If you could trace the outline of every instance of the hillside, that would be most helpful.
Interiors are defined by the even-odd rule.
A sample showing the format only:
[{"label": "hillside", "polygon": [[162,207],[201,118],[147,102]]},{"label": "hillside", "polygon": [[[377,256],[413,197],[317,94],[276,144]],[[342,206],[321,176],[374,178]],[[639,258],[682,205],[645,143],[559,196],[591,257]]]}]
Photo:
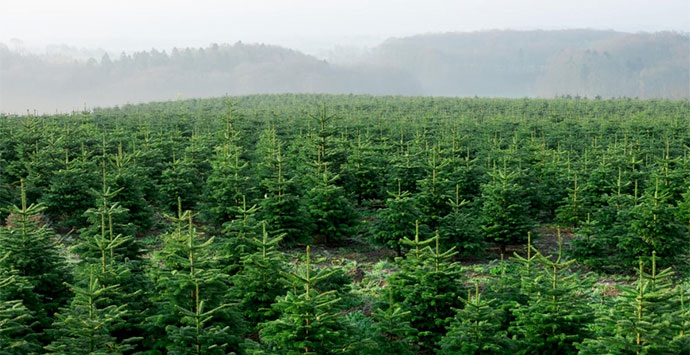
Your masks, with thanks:
[{"label": "hillside", "polygon": [[81,109],[85,105],[89,107],[181,98],[266,93],[353,93],[451,96],[518,97],[586,96],[690,99],[690,39],[689,35],[669,32],[632,34],[611,31],[565,30],[561,31],[488,31],[468,33],[429,34],[387,40],[350,65],[335,65],[300,52],[276,46],[257,44],[212,45],[206,48],[173,49],[170,53],[155,50],[123,54],[118,58],[103,57],[79,61],[70,58],[19,54],[0,44],[0,112],[23,112],[29,108],[45,111]]}]

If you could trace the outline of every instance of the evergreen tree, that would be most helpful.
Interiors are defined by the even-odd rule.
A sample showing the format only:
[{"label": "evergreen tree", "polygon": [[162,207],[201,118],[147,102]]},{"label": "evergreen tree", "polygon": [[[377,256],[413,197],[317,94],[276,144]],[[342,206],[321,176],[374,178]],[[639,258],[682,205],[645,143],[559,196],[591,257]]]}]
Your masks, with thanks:
[{"label": "evergreen tree", "polygon": [[589,325],[594,319],[594,315],[591,309],[583,302],[578,294],[580,290],[587,287],[577,274],[572,273],[568,274],[568,268],[575,260],[564,260],[562,248],[562,240],[559,229],[559,249],[558,256],[553,262],[551,257],[544,256],[536,251],[536,260],[544,267],[541,274],[535,274],[533,280],[525,285],[529,299],[527,304],[513,310],[516,318],[511,327],[511,332],[518,335],[520,353],[529,354],[535,353],[544,354],[573,354],[577,353],[575,346],[589,336]]},{"label": "evergreen tree", "polygon": [[33,328],[35,332],[41,335],[40,340],[45,343],[50,339],[44,332],[52,323],[51,319],[56,311],[70,300],[70,293],[64,283],[71,279],[65,260],[60,251],[52,230],[40,223],[40,213],[45,209],[42,205],[32,204],[27,206],[27,199],[22,180],[21,187],[21,207],[11,206],[8,226],[0,228],[0,255],[8,255],[0,263],[0,268],[3,273],[8,273],[27,283],[30,287],[30,292],[23,292],[19,289],[8,289],[8,296],[12,299],[21,300],[24,306],[33,313],[38,323]]},{"label": "evergreen tree", "polygon": [[188,158],[186,154],[181,158],[176,158],[173,153],[172,161],[168,162],[160,177],[159,192],[160,202],[164,210],[169,213],[175,213],[177,206],[177,199],[170,196],[177,196],[181,198],[183,205],[188,206],[193,206],[200,198],[202,185],[199,182],[199,172],[195,167],[192,160]]},{"label": "evergreen tree", "polygon": [[181,202],[178,206],[178,215],[170,218],[175,226],[175,231],[165,236],[163,249],[155,255],[154,261],[160,265],[159,269],[154,271],[154,280],[160,289],[159,294],[160,309],[151,320],[158,327],[164,327],[168,342],[154,346],[164,345],[171,354],[223,354],[239,350],[240,338],[244,332],[244,324],[240,316],[224,298],[229,293],[228,276],[218,269],[210,249],[215,239],[201,240],[201,236],[193,225],[191,211],[182,212]]},{"label": "evergreen tree", "polygon": [[274,315],[271,306],[279,296],[283,296],[287,290],[287,285],[283,279],[282,273],[286,272],[284,256],[277,249],[278,243],[283,239],[281,235],[271,238],[266,231],[266,225],[264,221],[263,226],[262,239],[253,238],[249,241],[251,250],[241,259],[242,268],[233,278],[233,288],[231,292],[231,299],[239,299],[240,310],[253,328],[260,323],[273,319]]},{"label": "evergreen tree", "polygon": [[216,152],[211,161],[211,170],[204,187],[204,194],[206,205],[203,209],[206,219],[218,226],[225,222],[232,220],[235,216],[234,209],[241,204],[242,196],[249,193],[249,183],[246,171],[249,165],[242,157],[242,148],[239,144],[240,132],[233,127],[237,116],[232,105],[230,111],[225,120],[225,128],[223,132],[222,143],[215,148]]},{"label": "evergreen tree", "polygon": [[[102,178],[102,188],[98,190],[91,190],[95,207],[85,211],[84,215],[90,224],[82,230],[79,242],[72,248],[85,260],[92,258],[98,259],[104,265],[107,259],[110,262],[123,261],[127,259],[133,261],[140,261],[143,247],[133,236],[134,229],[127,218],[129,217],[128,209],[123,207],[119,201],[118,195],[123,193],[123,188],[113,190],[108,184],[107,174],[104,168]],[[101,282],[104,276],[100,275]]]},{"label": "evergreen tree", "polygon": [[259,208],[255,205],[247,207],[245,195],[242,199],[241,205],[235,208],[235,219],[223,224],[223,237],[220,242],[218,267],[220,267],[222,272],[230,276],[241,270],[241,258],[252,251],[248,249],[251,243],[252,239],[260,235],[261,223],[257,220],[256,215]]},{"label": "evergreen tree", "polygon": [[[32,328],[34,321],[32,314],[23,304],[21,300],[7,300],[4,291],[10,287],[16,290],[30,288],[30,286],[17,281],[15,276],[5,277],[3,274],[0,278],[0,351],[5,354],[29,354],[38,352],[41,346],[37,339],[37,335]],[[7,256],[2,258],[3,261]]]},{"label": "evergreen tree", "polygon": [[616,192],[611,195],[601,198],[605,203],[598,207],[592,215],[587,214],[587,220],[576,229],[577,238],[572,242],[574,249],[572,253],[579,261],[591,267],[602,269],[620,271],[622,266],[628,265],[631,261],[634,254],[634,248],[628,249],[622,246],[629,244],[632,240],[639,240],[639,236],[632,234],[631,228],[634,208],[639,202],[636,186],[632,196],[621,192],[623,185],[622,180],[618,179],[616,184],[612,185]]},{"label": "evergreen tree", "polygon": [[440,354],[513,354],[515,346],[514,341],[508,337],[505,331],[501,330],[500,310],[495,308],[494,304],[496,300],[484,301],[479,295],[479,283],[475,280],[475,298],[461,299],[465,303],[464,308],[457,310],[455,318],[448,328],[448,332],[440,342],[441,349]]},{"label": "evergreen tree", "polygon": [[420,221],[433,230],[438,229],[442,218],[450,212],[450,206],[446,203],[450,199],[448,188],[447,168],[449,161],[441,157],[442,153],[438,147],[434,147],[428,154],[425,164],[426,177],[418,182],[419,192],[416,196],[421,213]]},{"label": "evergreen tree", "polygon": [[389,354],[414,354],[416,347],[411,341],[416,331],[410,324],[408,320],[411,312],[403,310],[398,304],[393,301],[393,293],[392,288],[389,288],[388,303],[388,307],[378,308],[372,313],[372,317],[376,322],[373,327],[376,335],[374,339],[378,345],[377,352]]},{"label": "evergreen tree", "polygon": [[678,210],[677,212],[678,220],[684,223],[687,230],[690,231],[690,183],[688,189],[688,190],[683,196],[683,200],[678,203]]},{"label": "evergreen tree", "polygon": [[[106,296],[120,285],[102,286],[95,275],[94,266],[90,267],[87,286],[83,288],[75,285],[68,285],[75,295],[70,308],[55,315],[54,331],[56,339],[45,349],[51,354],[122,354],[133,348],[128,342],[118,343],[116,339],[111,333],[112,329],[121,319],[126,312],[125,305],[117,306],[111,304]],[[138,339],[128,339],[133,341]]]},{"label": "evergreen tree", "polygon": [[284,159],[281,152],[280,142],[276,142],[277,148],[273,156],[271,164],[267,164],[272,170],[265,172],[266,178],[262,180],[267,192],[264,198],[260,203],[261,208],[259,214],[261,219],[266,221],[271,235],[277,235],[284,234],[284,240],[289,244],[307,241],[310,234],[311,228],[309,224],[309,216],[302,200],[296,193],[297,188],[296,180],[294,177],[287,179],[285,173]]},{"label": "evergreen tree", "polygon": [[518,176],[517,172],[506,173],[505,169],[492,174],[493,181],[482,186],[484,201],[482,211],[483,219],[481,227],[487,239],[499,245],[501,254],[505,254],[506,245],[523,243],[526,236],[531,227],[531,222],[527,215],[529,207],[525,199],[523,188],[516,183]]},{"label": "evergreen tree", "polygon": [[455,247],[459,254],[465,256],[473,256],[480,252],[484,245],[484,241],[482,240],[476,217],[472,213],[471,207],[469,206],[470,202],[466,200],[460,200],[460,194],[459,185],[456,185],[456,190],[455,199],[449,199],[448,203],[451,208],[451,212],[440,220],[440,233],[443,237],[441,243],[447,247]]},{"label": "evergreen tree", "polygon": [[[390,283],[394,289],[394,299],[402,305],[403,309],[411,311],[410,322],[412,327],[418,331],[416,338],[423,347],[429,349],[435,348],[443,335],[454,314],[453,308],[462,308],[462,302],[458,298],[464,294],[464,287],[460,281],[460,272],[456,263],[450,261],[457,252],[452,248],[444,253],[439,250],[439,239],[438,232],[435,237],[420,242],[418,232],[414,241],[404,238],[404,243],[412,247],[407,256],[407,261],[401,262],[401,270],[390,278]],[[435,249],[431,249],[427,245],[435,241]]]},{"label": "evergreen tree", "polygon": [[631,237],[619,241],[618,247],[622,253],[635,256],[628,256],[628,260],[636,256],[650,255],[653,250],[664,265],[669,265],[676,256],[682,255],[690,249],[690,235],[682,222],[677,219],[677,209],[669,199],[668,193],[659,191],[659,184],[658,180],[653,193],[650,191],[642,197],[640,203],[632,209],[632,224],[630,228]]},{"label": "evergreen tree", "polygon": [[[117,202],[125,211],[119,215],[116,225],[119,225],[123,235],[134,235],[148,231],[152,225],[153,210],[146,199],[142,184],[139,182],[142,177],[138,173],[138,169],[136,161],[137,154],[124,153],[122,143],[119,143],[117,152],[114,156],[110,157],[111,165],[108,178],[108,186],[111,186],[113,190],[119,192],[113,197],[113,202]],[[107,169],[104,165],[103,169]]]},{"label": "evergreen tree", "polygon": [[564,200],[562,205],[556,209],[557,218],[560,223],[565,226],[578,227],[584,220],[587,214],[582,197],[582,189],[581,185],[578,185],[578,177],[576,173],[573,178],[573,187],[568,189],[569,196]]},{"label": "evergreen tree", "polygon": [[617,287],[620,291],[617,302],[602,312],[597,321],[599,332],[595,337],[586,340],[579,346],[581,354],[619,353],[652,354],[683,354],[690,351],[690,342],[683,327],[687,325],[687,309],[683,299],[683,295],[678,289],[674,290],[671,278],[673,274],[670,268],[657,272],[656,267],[656,258],[653,252],[651,259],[651,273],[644,272],[644,262],[639,260],[638,281],[633,285],[629,286],[625,285]]},{"label": "evergreen tree", "polygon": [[396,251],[398,257],[402,257],[402,242],[403,238],[414,235],[416,227],[416,222],[420,217],[421,213],[418,208],[415,200],[408,191],[400,191],[396,194],[388,192],[390,196],[386,201],[386,208],[380,210],[377,214],[378,221],[375,227],[374,241],[380,245],[388,247]]},{"label": "evergreen tree", "polygon": [[334,304],[340,300],[334,290],[322,292],[317,292],[314,287],[321,281],[330,276],[333,271],[319,270],[312,270],[309,247],[307,247],[305,260],[305,264],[294,272],[286,274],[294,285],[294,289],[287,292],[284,297],[280,297],[272,307],[277,314],[278,318],[263,324],[260,333],[260,338],[266,349],[270,353],[296,354],[300,353],[311,354],[329,354],[341,352],[348,347],[347,330],[339,314],[332,311]]},{"label": "evergreen tree", "polygon": [[364,200],[378,199],[383,197],[382,187],[384,184],[385,169],[383,147],[379,145],[372,144],[367,139],[363,140],[361,132],[358,132],[356,145],[352,144],[351,149],[353,152],[348,156],[348,160],[344,168],[345,172],[344,175],[345,185],[350,193],[356,196],[358,205],[361,205]]},{"label": "evergreen tree", "polygon": [[98,176],[93,162],[83,147],[82,154],[76,159],[69,159],[69,154],[66,153],[64,164],[59,170],[55,171],[53,176],[50,181],[50,185],[41,198],[42,203],[46,208],[45,212],[55,221],[57,225],[63,229],[67,229],[71,228],[78,229],[84,226],[86,221],[83,217],[83,213],[91,206],[91,198],[89,191],[98,185]]},{"label": "evergreen tree", "polygon": [[345,197],[343,188],[335,183],[339,176],[331,174],[325,166],[319,168],[320,172],[314,177],[314,187],[307,194],[308,208],[314,227],[314,232],[315,236],[320,238],[327,244],[335,242],[339,242],[348,237],[353,237],[356,233],[359,220],[356,212],[349,200]]},{"label": "evergreen tree", "polygon": [[[108,289],[103,295],[102,307],[113,306],[123,310],[120,320],[111,326],[110,333],[118,343],[127,343],[135,347],[133,351],[141,351],[143,345],[141,340],[148,341],[141,336],[147,334],[143,323],[151,306],[148,295],[152,285],[144,273],[144,267],[139,244],[133,237],[115,233],[114,221],[125,211],[117,202],[112,202],[118,191],[113,192],[108,187],[104,174],[103,188],[101,192],[95,192],[100,207],[89,209],[86,214],[93,226],[83,229],[80,242],[72,248],[81,256],[77,271],[83,275],[88,271],[94,273],[101,286]],[[83,287],[90,287],[82,284],[77,280],[77,285]],[[108,288],[115,285],[118,287]]]}]

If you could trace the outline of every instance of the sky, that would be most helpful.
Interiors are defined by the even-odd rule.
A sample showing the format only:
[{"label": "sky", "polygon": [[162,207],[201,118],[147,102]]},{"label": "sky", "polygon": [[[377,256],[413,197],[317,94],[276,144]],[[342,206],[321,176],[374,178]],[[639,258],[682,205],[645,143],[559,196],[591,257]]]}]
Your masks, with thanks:
[{"label": "sky", "polygon": [[108,51],[162,49],[236,42],[277,44],[314,54],[335,46],[371,47],[390,37],[400,37],[422,33],[461,32],[496,29],[512,29],[516,30],[585,28],[608,29],[630,32],[651,32],[668,30],[690,32],[690,1],[686,0],[457,0],[344,0],[197,0],[193,1],[163,0],[0,0],[0,42],[22,49],[36,52],[50,44],[64,44],[87,48],[102,48]]}]

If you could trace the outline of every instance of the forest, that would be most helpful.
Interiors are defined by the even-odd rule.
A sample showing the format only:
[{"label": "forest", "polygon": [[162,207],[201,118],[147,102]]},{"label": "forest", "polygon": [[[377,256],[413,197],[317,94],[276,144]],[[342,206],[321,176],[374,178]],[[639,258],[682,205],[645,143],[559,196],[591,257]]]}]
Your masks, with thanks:
[{"label": "forest", "polygon": [[27,109],[47,113],[81,110],[85,107],[109,106],[140,102],[232,95],[294,93],[461,96],[521,98],[528,97],[551,98],[567,95],[594,98],[634,97],[639,98],[690,99],[690,34],[674,32],[633,33],[584,29],[578,30],[492,31],[433,33],[390,39],[359,54],[348,52],[318,58],[295,50],[275,45],[237,42],[212,44],[202,47],[158,48],[142,51],[78,51],[67,46],[40,54],[28,52],[19,45],[0,45],[0,112],[24,114]]},{"label": "forest", "polygon": [[690,354],[690,102],[652,99],[497,99],[305,94],[275,94],[169,101],[51,114],[0,114],[0,354]]}]

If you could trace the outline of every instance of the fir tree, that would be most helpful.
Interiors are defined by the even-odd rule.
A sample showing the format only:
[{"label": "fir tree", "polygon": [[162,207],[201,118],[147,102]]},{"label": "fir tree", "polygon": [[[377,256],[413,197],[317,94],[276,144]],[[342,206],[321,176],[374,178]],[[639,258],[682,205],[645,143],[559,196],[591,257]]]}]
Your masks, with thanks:
[{"label": "fir tree", "polygon": [[134,235],[148,231],[152,225],[153,210],[145,198],[144,186],[140,183],[141,176],[137,173],[136,153],[131,154],[123,151],[122,143],[118,143],[118,152],[114,156],[110,157],[112,173],[108,180],[108,186],[111,186],[114,191],[120,191],[113,197],[113,202],[116,202],[127,211],[120,215],[120,220],[116,221],[121,227],[123,235]]},{"label": "fir tree", "polygon": [[660,192],[658,180],[653,193],[649,192],[642,197],[640,203],[632,209],[632,224],[630,230],[632,236],[638,236],[620,240],[618,247],[623,253],[639,256],[650,255],[653,250],[664,265],[670,265],[673,258],[686,252],[690,245],[690,235],[684,225],[676,217],[677,209],[669,199],[668,193]]},{"label": "fir tree", "polygon": [[314,235],[320,238],[327,244],[334,242],[339,242],[348,237],[353,237],[357,231],[358,219],[357,214],[349,200],[345,197],[343,188],[335,183],[339,176],[331,174],[325,166],[318,169],[321,171],[314,177],[314,187],[307,194],[308,208],[314,227]]},{"label": "fir tree", "polygon": [[565,226],[578,227],[583,222],[586,215],[587,214],[585,209],[584,202],[582,198],[582,189],[581,185],[578,185],[578,177],[576,173],[573,178],[573,187],[568,189],[569,196],[564,200],[561,206],[557,208],[557,218],[561,224]]},{"label": "fir tree", "polygon": [[[32,314],[23,304],[21,300],[7,300],[4,291],[11,287],[16,294],[18,289],[27,289],[30,293],[30,286],[25,283],[22,286],[21,281],[17,282],[16,277],[1,275],[0,278],[0,350],[2,353],[15,355],[37,353],[41,346],[37,339],[37,335],[32,328],[34,321]],[[0,260],[6,259],[7,255]]]},{"label": "fir tree", "polygon": [[[417,233],[415,240],[405,239],[404,243],[413,247],[406,256],[409,260],[401,263],[401,269],[398,273],[391,276],[390,283],[394,289],[394,298],[407,310],[411,311],[410,322],[412,327],[419,331],[416,337],[421,345],[429,350],[436,347],[451,320],[454,313],[453,308],[462,308],[462,303],[458,298],[464,294],[464,286],[458,281],[460,274],[457,264],[449,260],[458,253],[452,248],[445,252],[441,252],[439,246],[439,237],[437,232],[436,236],[425,241],[420,241]],[[435,248],[431,249],[427,245],[435,241]]]},{"label": "fir tree", "polygon": [[181,204],[178,204],[178,215],[170,218],[176,227],[172,233],[165,236],[163,249],[154,256],[154,261],[161,264],[160,270],[155,270],[154,277],[160,289],[159,297],[160,309],[152,320],[158,326],[164,326],[168,342],[164,344],[168,352],[174,354],[223,354],[234,351],[239,351],[240,338],[244,331],[244,325],[241,318],[225,298],[229,291],[228,276],[218,270],[210,249],[215,239],[200,240],[201,236],[193,225],[191,211],[182,212]]},{"label": "fir tree", "polygon": [[347,333],[344,323],[340,318],[339,314],[332,311],[333,305],[340,300],[334,290],[318,293],[314,287],[321,281],[329,277],[332,272],[323,269],[316,271],[312,270],[309,247],[307,247],[305,260],[305,264],[294,272],[287,274],[289,278],[294,284],[294,289],[287,292],[284,297],[280,297],[272,307],[277,314],[278,318],[263,324],[260,333],[261,340],[268,352],[275,353],[295,354],[299,353],[312,354],[328,354],[340,352],[348,346],[349,339],[343,336]]},{"label": "fir tree", "polygon": [[232,103],[226,102],[229,111],[223,117],[223,128],[220,143],[215,149],[215,155],[211,160],[211,170],[204,187],[204,195],[206,203],[203,209],[206,219],[217,226],[221,226],[225,222],[232,220],[235,216],[235,208],[241,204],[242,196],[250,192],[249,180],[246,171],[249,165],[242,157],[243,149],[240,143],[240,132],[236,127],[238,115]]},{"label": "fir tree", "polygon": [[579,346],[581,354],[622,353],[631,354],[680,354],[687,353],[689,341],[686,336],[684,327],[687,323],[687,309],[681,293],[674,289],[671,279],[673,273],[670,268],[656,272],[656,257],[652,253],[651,262],[651,273],[644,272],[644,262],[639,260],[638,279],[634,285],[616,286],[620,291],[619,299],[609,308],[605,309],[598,318],[597,323],[600,330],[596,337],[586,340]]},{"label": "fir tree", "polygon": [[255,205],[248,207],[246,203],[246,199],[243,195],[241,205],[235,208],[236,218],[223,224],[223,237],[220,242],[218,266],[222,272],[231,276],[242,269],[241,258],[252,251],[247,249],[249,248],[252,240],[260,234],[261,224],[256,218],[258,207]]},{"label": "fir tree", "polygon": [[464,303],[464,308],[457,310],[455,318],[448,328],[448,332],[440,342],[441,349],[440,354],[513,354],[515,346],[514,342],[501,327],[501,311],[494,306],[495,300],[484,301],[479,295],[479,283],[475,280],[475,298],[461,299]]},{"label": "fir tree", "polygon": [[484,201],[482,211],[483,219],[481,227],[487,239],[499,245],[501,254],[505,254],[506,245],[523,243],[524,239],[531,227],[531,222],[527,214],[529,207],[524,197],[524,190],[516,182],[518,176],[516,172],[507,173],[505,169],[492,174],[493,181],[482,186]]},{"label": "fir tree", "polygon": [[[151,305],[147,294],[151,288],[150,280],[145,276],[139,244],[133,237],[115,233],[114,221],[125,211],[117,202],[111,203],[118,191],[111,191],[107,186],[104,173],[103,190],[95,193],[99,202],[99,207],[88,210],[86,214],[92,226],[83,230],[80,242],[72,248],[81,256],[77,271],[84,275],[88,272],[94,272],[101,286],[109,289],[103,295],[102,307],[111,306],[121,308],[123,312],[119,321],[110,328],[111,335],[115,337],[117,342],[138,346],[132,350],[138,351],[142,350],[142,335],[146,335],[145,328],[142,324]],[[78,281],[77,286],[88,287],[88,285],[81,285]],[[114,285],[120,285],[114,288],[107,288]]]},{"label": "fir tree", "polygon": [[418,208],[415,200],[408,191],[398,191],[398,193],[389,193],[390,197],[386,201],[386,208],[380,210],[377,215],[378,221],[375,227],[374,241],[380,245],[388,247],[396,251],[398,257],[402,257],[402,238],[414,235],[416,226],[416,222],[420,217],[421,213]]},{"label": "fir tree", "polygon": [[199,172],[195,167],[191,159],[185,154],[182,158],[176,158],[174,154],[172,160],[166,164],[166,168],[161,174],[160,179],[159,190],[160,202],[165,211],[169,213],[174,213],[177,207],[177,202],[176,198],[169,198],[172,196],[177,196],[181,198],[182,202],[185,206],[194,205],[200,198],[202,185],[198,182],[199,176]]},{"label": "fir tree", "polygon": [[280,143],[276,142],[277,148],[271,166],[273,170],[265,174],[269,177],[262,181],[267,191],[264,198],[260,203],[261,208],[259,214],[261,219],[266,221],[271,235],[276,235],[285,234],[284,239],[287,244],[291,244],[307,241],[312,226],[309,225],[309,216],[302,200],[296,193],[296,181],[295,177],[287,179],[285,175],[285,163],[281,151]]},{"label": "fir tree", "polygon": [[64,164],[62,168],[54,172],[54,176],[51,178],[49,187],[41,198],[42,202],[46,207],[46,211],[61,228],[66,229],[72,228],[78,229],[84,226],[86,221],[83,217],[83,213],[91,206],[91,198],[89,191],[98,185],[98,174],[93,162],[83,146],[82,153],[77,159],[70,159],[66,151]]},{"label": "fir tree", "polygon": [[459,185],[456,185],[456,190],[455,199],[449,199],[448,203],[451,208],[451,212],[440,220],[440,233],[443,237],[441,241],[447,248],[455,247],[462,256],[470,256],[477,255],[484,245],[477,223],[477,219],[472,213],[471,207],[469,206],[470,202],[466,200],[460,200],[460,194]]},{"label": "fir tree", "polygon": [[416,347],[411,341],[413,336],[417,332],[410,324],[408,320],[411,312],[403,310],[400,305],[394,302],[392,288],[389,288],[387,307],[377,308],[372,314],[372,318],[377,321],[374,325],[375,336],[374,339],[378,345],[377,352],[389,354],[414,354]]},{"label": "fir tree", "polygon": [[8,255],[0,263],[0,269],[5,273],[9,273],[26,282],[30,287],[30,292],[20,292],[16,295],[9,292],[9,296],[16,296],[21,300],[24,306],[34,314],[38,323],[32,328],[41,336],[40,340],[45,343],[50,339],[44,332],[52,323],[51,319],[56,311],[70,300],[70,293],[64,283],[71,280],[65,259],[61,254],[54,234],[51,229],[40,223],[40,214],[45,208],[41,205],[32,204],[27,206],[27,201],[23,181],[21,185],[21,207],[13,206],[10,209],[9,225],[0,229],[0,255]]},{"label": "fir tree", "polygon": [[282,273],[286,272],[284,256],[276,249],[283,236],[269,237],[264,221],[263,226],[262,239],[252,238],[249,242],[251,250],[241,259],[242,269],[233,278],[232,299],[239,299],[240,308],[252,327],[274,318],[271,306],[279,296],[283,296],[287,290],[287,285],[283,279]]},{"label": "fir tree", "polygon": [[125,306],[105,305],[110,303],[106,296],[120,285],[102,286],[96,276],[92,265],[89,269],[88,283],[84,288],[73,285],[69,285],[75,296],[69,309],[57,314],[54,326],[56,335],[55,340],[45,348],[51,354],[121,354],[134,348],[126,343],[118,343],[116,339],[111,333],[112,328],[118,323],[126,312]]},{"label": "fir tree", "polygon": [[449,161],[440,157],[442,153],[439,148],[435,147],[429,153],[426,162],[426,177],[418,182],[419,192],[416,196],[420,207],[421,215],[420,221],[427,225],[433,230],[438,229],[442,217],[447,215],[450,211],[451,206],[446,203],[449,199],[448,190],[447,168]]},{"label": "fir tree", "polygon": [[348,160],[344,168],[346,172],[344,178],[348,183],[345,184],[350,192],[356,196],[358,205],[361,205],[364,200],[378,199],[383,197],[383,192],[381,188],[384,184],[385,169],[383,149],[380,145],[375,145],[366,140],[363,140],[361,132],[358,132],[356,145],[352,144],[351,150],[354,151],[348,156]]},{"label": "fir tree", "polygon": [[520,353],[529,354],[535,353],[544,354],[573,354],[577,353],[575,345],[589,336],[589,324],[594,320],[594,314],[578,295],[579,291],[586,287],[584,281],[579,278],[577,274],[567,274],[568,268],[575,260],[565,260],[563,256],[561,235],[558,231],[559,249],[558,256],[553,262],[551,258],[537,253],[536,260],[543,265],[543,273],[534,275],[534,280],[526,285],[529,299],[526,305],[514,309],[516,318],[511,327],[511,332],[518,335]]}]

